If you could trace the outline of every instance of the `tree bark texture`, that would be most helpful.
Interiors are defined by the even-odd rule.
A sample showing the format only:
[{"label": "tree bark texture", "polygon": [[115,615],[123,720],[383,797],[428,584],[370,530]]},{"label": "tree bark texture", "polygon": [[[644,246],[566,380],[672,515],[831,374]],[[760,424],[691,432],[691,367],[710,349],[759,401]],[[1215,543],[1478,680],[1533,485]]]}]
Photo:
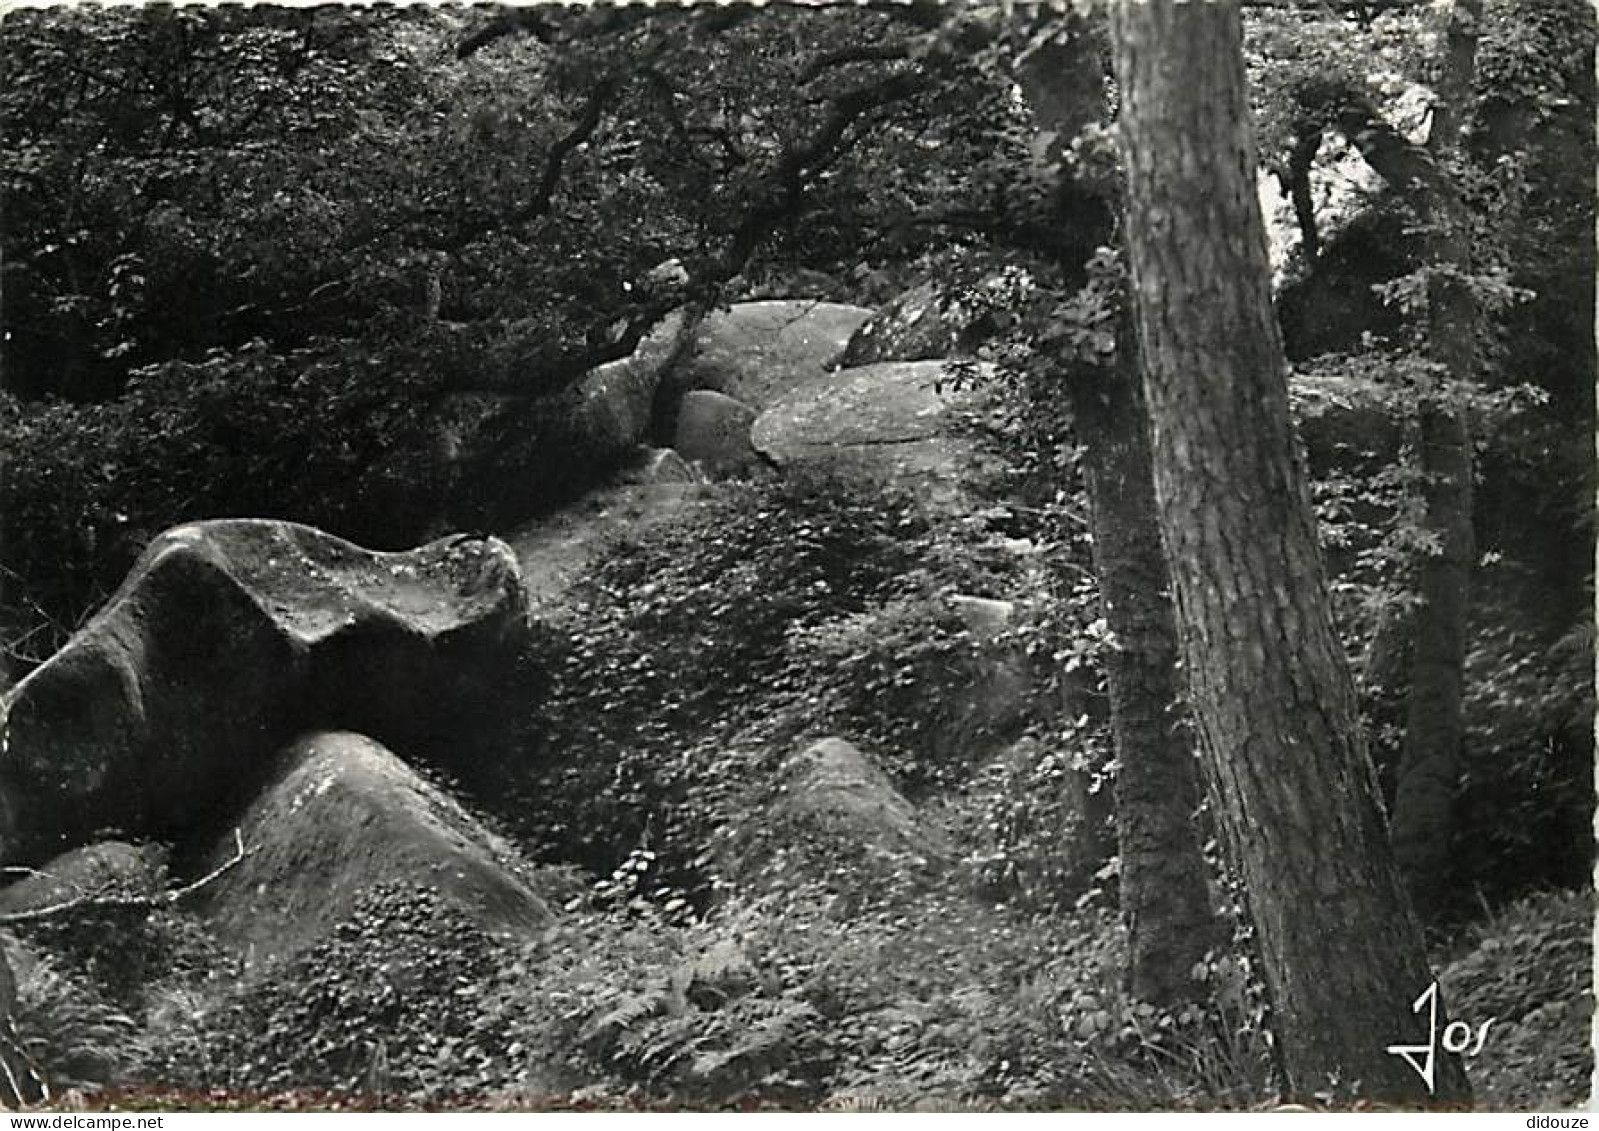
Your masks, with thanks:
[{"label": "tree bark texture", "polygon": [[1121,909],[1129,934],[1128,984],[1135,997],[1165,1006],[1194,996],[1193,969],[1221,939],[1210,896],[1197,819],[1199,779],[1177,668],[1177,634],[1157,515],[1141,377],[1132,335],[1121,335],[1128,340],[1122,362],[1097,396],[1075,382],[1069,395],[1083,441],[1083,465],[1094,533],[1094,559],[1103,615],[1114,641],[1106,666],[1118,761],[1115,782]]},{"label": "tree bark texture", "polygon": [[[1427,1022],[1411,1006],[1431,980],[1419,926],[1399,881],[1357,715],[1353,682],[1332,622],[1303,468],[1290,423],[1284,351],[1271,303],[1265,233],[1257,195],[1237,3],[1121,0],[1111,10],[1127,182],[1127,242],[1150,415],[1155,489],[1192,704],[1224,831],[1248,890],[1287,1090],[1296,1099],[1325,1094],[1419,1103],[1432,1100],[1416,1072],[1386,1046],[1427,1042]],[[1459,1061],[1438,1050],[1437,1101],[1460,1101],[1470,1094]]]},{"label": "tree bark texture", "polygon": [[[1118,767],[1114,785],[1121,912],[1128,931],[1127,983],[1134,997],[1165,1007],[1195,996],[1191,971],[1220,940],[1195,813],[1199,799],[1199,780],[1177,674],[1177,639],[1167,571],[1160,538],[1148,447],[1148,419],[1130,313],[1124,313],[1115,364],[1089,373],[1067,373],[1064,385],[1083,459],[1093,536],[1094,562],[1102,612],[1115,644],[1105,665]],[[1103,115],[1103,70],[1091,40],[1082,32],[1033,52],[1019,67],[1023,88],[1039,129],[1054,132],[1061,146]],[[1113,208],[1100,201],[1087,246],[1110,245],[1116,239]],[[1066,264],[1068,276],[1082,273],[1080,264]]]},{"label": "tree bark texture", "polygon": [[1447,896],[1454,801],[1458,786],[1463,724],[1462,704],[1468,628],[1470,574],[1475,554],[1473,523],[1473,453],[1465,397],[1476,376],[1477,307],[1464,277],[1472,270],[1468,222],[1458,183],[1448,172],[1460,158],[1461,123],[1471,100],[1480,0],[1455,0],[1427,148],[1436,172],[1425,193],[1429,275],[1427,331],[1428,353],[1441,380],[1424,394],[1417,419],[1425,530],[1433,543],[1421,564],[1404,737],[1397,777],[1392,823],[1393,845],[1412,900],[1425,921],[1440,912]]}]

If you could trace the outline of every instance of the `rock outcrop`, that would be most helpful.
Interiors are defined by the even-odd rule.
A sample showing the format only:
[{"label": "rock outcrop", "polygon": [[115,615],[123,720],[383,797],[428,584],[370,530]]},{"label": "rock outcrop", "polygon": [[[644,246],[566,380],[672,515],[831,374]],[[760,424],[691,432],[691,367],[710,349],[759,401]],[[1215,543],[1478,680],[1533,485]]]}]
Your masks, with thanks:
[{"label": "rock outcrop", "polygon": [[893,361],[915,361],[974,355],[978,348],[997,333],[997,324],[982,309],[991,306],[1002,307],[1014,303],[1019,287],[1026,286],[1025,277],[1002,272],[985,277],[971,286],[971,298],[965,302],[947,302],[933,280],[913,287],[882,305],[875,315],[853,334],[838,363],[846,368]]},{"label": "rock outcrop", "polygon": [[496,539],[451,538],[404,553],[374,553],[310,527],[268,520],[224,520],[179,526],[155,538],[106,607],[54,656],[0,700],[0,859],[33,862],[95,839],[97,830],[114,829],[134,839],[169,837],[204,822],[254,784],[270,755],[296,734],[315,726],[348,726],[409,752],[432,750],[473,758],[459,730],[482,713],[483,699],[526,625],[526,593],[511,549]]},{"label": "rock outcrop", "polygon": [[[550,921],[551,911],[527,881],[528,869],[507,843],[481,826],[466,810],[379,744],[349,732],[325,732],[304,736],[279,754],[262,789],[237,826],[246,854],[190,898],[224,945],[255,960],[281,957],[316,941],[345,917],[362,894],[387,884],[421,884],[460,909],[488,932],[530,933]],[[229,831],[208,862],[213,869],[229,863],[236,854],[234,835]]]},{"label": "rock outcrop", "polygon": [[10,915],[36,913],[82,900],[106,897],[150,898],[161,889],[164,875],[164,853],[152,846],[138,846],[119,841],[105,841],[76,848],[55,858],[0,890],[0,914]]},{"label": "rock outcrop", "polygon": [[842,304],[792,299],[740,303],[708,315],[697,327],[691,349],[665,385],[670,402],[658,416],[667,437],[676,426],[674,406],[686,392],[701,388],[725,394],[760,409],[791,389],[826,373],[837,361],[854,332],[873,315],[869,309]]},{"label": "rock outcrop", "polygon": [[887,303],[852,335],[839,360],[842,366],[851,368],[886,362],[940,359],[958,353],[963,340],[963,327],[941,304],[936,286],[931,282],[923,282]]},{"label": "rock outcrop", "polygon": [[930,491],[933,497],[959,495],[961,483],[981,474],[991,459],[983,455],[967,428],[979,410],[977,394],[949,387],[954,373],[946,362],[887,363],[837,371],[820,376],[792,390],[760,415],[751,430],[753,446],[779,466],[813,463]]}]

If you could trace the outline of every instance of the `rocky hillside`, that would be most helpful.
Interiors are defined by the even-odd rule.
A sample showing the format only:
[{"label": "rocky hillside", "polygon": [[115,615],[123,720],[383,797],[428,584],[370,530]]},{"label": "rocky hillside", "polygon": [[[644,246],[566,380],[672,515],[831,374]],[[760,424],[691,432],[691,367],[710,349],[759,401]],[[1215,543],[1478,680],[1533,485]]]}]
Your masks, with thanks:
[{"label": "rocky hillside", "polygon": [[[582,381],[573,419],[626,458],[621,472],[557,514],[499,536],[450,534],[409,552],[375,553],[305,526],[259,519],[192,523],[157,538],[93,621],[4,698],[3,853],[27,874],[0,894],[16,1030],[3,1051],[15,1102],[325,1106],[991,1108],[1271,1104],[1270,1047],[1238,1028],[1265,1013],[1244,937],[1211,959],[1212,1004],[1158,1013],[1123,994],[1105,783],[1111,769],[1085,531],[1069,510],[1022,506],[1027,471],[1007,433],[1004,388],[955,360],[895,358],[960,339],[960,327],[930,328],[924,303],[865,309],[799,300],[743,303],[698,322],[672,318],[632,356]],[[1481,930],[1444,975],[1454,999],[1501,1020],[1478,1077],[1487,1102],[1550,1107],[1585,1094],[1586,1058],[1532,1058],[1534,1039],[1585,1049],[1586,898],[1549,895]],[[432,458],[463,483],[507,459],[494,406],[438,420]],[[1337,434],[1338,400],[1324,396],[1307,415],[1307,439]]]}]

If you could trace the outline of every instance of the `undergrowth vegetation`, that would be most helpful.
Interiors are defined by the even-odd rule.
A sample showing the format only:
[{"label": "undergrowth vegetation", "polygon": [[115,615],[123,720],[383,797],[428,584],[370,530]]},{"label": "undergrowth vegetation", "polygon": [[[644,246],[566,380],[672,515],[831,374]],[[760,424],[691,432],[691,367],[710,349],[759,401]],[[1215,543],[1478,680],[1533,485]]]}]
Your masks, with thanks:
[{"label": "undergrowth vegetation", "polygon": [[[592,891],[567,906],[559,922],[531,944],[490,938],[421,888],[370,892],[325,942],[242,980],[221,960],[161,981],[138,1008],[123,1011],[90,981],[41,956],[21,967],[20,1037],[59,1095],[80,1106],[219,1103],[260,1107],[577,1109],[760,1108],[859,1110],[1197,1109],[1258,1108],[1274,1102],[1269,1016],[1244,954],[1218,955],[1206,970],[1208,1002],[1162,1011],[1132,1000],[1117,988],[1123,938],[1115,914],[1102,910],[1041,916],[979,906],[945,892],[859,891],[852,914],[837,913],[837,890],[799,880],[784,892],[730,904],[708,918],[673,921],[653,908],[621,906]],[[1457,1015],[1494,1022],[1485,1051],[1470,1064],[1481,1105],[1491,1108],[1553,1108],[1581,1101],[1591,1065],[1583,1037],[1591,1014],[1591,897],[1553,891],[1519,901],[1455,942],[1457,957],[1443,966],[1442,987]]]},{"label": "undergrowth vegetation", "polygon": [[[1040,26],[985,44],[979,18],[929,30],[923,4],[898,10],[699,5],[482,13],[463,8],[46,8],[5,20],[0,93],[4,330],[0,342],[0,688],[39,666],[104,602],[151,539],[177,522],[246,515],[305,522],[375,548],[405,548],[449,529],[503,534],[594,487],[672,421],[602,439],[596,419],[658,413],[682,373],[668,371],[652,406],[594,406],[582,379],[630,352],[672,309],[696,319],[730,300],[820,293],[876,306],[915,283],[951,361],[939,380],[974,398],[959,435],[1004,469],[971,470],[958,513],[860,475],[761,467],[752,481],[686,484],[682,508],[618,535],[528,627],[515,664],[477,680],[486,709],[448,734],[464,752],[449,784],[519,855],[551,918],[538,937],[500,938],[426,886],[372,889],[306,950],[244,962],[174,902],[87,905],[32,923],[0,917],[17,983],[14,1048],[66,1107],[1049,1109],[1261,1108],[1277,1100],[1272,1024],[1243,903],[1202,808],[1212,900],[1233,935],[1195,968],[1196,1000],[1159,1010],[1129,995],[1111,797],[1118,770],[1104,671],[1116,641],[1099,606],[1081,440],[1061,379],[1111,376],[1124,273],[1087,203],[1121,182],[1110,130],[1058,138],[1029,119],[1014,65],[1049,46]],[[1486,4],[1468,188],[1490,306],[1473,414],[1477,540],[1449,892],[1431,941],[1452,1015],[1495,1026],[1471,1069],[1482,1106],[1555,1108],[1586,1094],[1592,989],[1592,848],[1592,86],[1588,6]],[[1417,424],[1433,368],[1414,319],[1424,294],[1415,217],[1373,186],[1339,202],[1338,167],[1305,168],[1296,75],[1336,63],[1399,131],[1431,76],[1414,10],[1352,20],[1264,5],[1250,17],[1261,139],[1311,200],[1276,294],[1331,604],[1388,799],[1403,746],[1418,568],[1438,546],[1424,526]]]},{"label": "undergrowth vegetation", "polygon": [[1018,718],[987,718],[971,686],[987,667],[984,649],[950,601],[954,595],[992,593],[1005,582],[1004,564],[988,565],[960,541],[974,535],[931,522],[910,496],[837,479],[800,477],[775,482],[721,486],[689,515],[637,542],[620,542],[601,560],[557,621],[539,627],[524,666],[540,687],[521,738],[540,770],[522,784],[528,796],[546,799],[526,812],[547,824],[520,830],[551,859],[576,859],[607,872],[640,845],[681,866],[699,853],[709,832],[743,810],[737,787],[771,778],[772,756],[806,735],[840,734],[865,747],[912,796],[964,780],[995,730],[1017,729]]}]

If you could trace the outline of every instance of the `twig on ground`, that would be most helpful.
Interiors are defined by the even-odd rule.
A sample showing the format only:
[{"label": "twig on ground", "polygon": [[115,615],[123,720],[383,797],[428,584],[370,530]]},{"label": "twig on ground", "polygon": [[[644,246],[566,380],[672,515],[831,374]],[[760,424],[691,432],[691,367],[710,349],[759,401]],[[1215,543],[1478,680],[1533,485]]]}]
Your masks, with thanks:
[{"label": "twig on ground", "polygon": [[[138,895],[117,891],[114,885],[109,884],[91,892],[80,891],[76,896],[42,907],[16,912],[0,913],[0,926],[41,921],[82,907],[133,908],[151,909],[170,906],[210,884],[243,861],[247,854],[240,828],[234,830],[235,852],[229,859],[191,883],[150,895]],[[6,872],[23,872],[50,878],[49,874],[26,868],[5,868]]]}]

